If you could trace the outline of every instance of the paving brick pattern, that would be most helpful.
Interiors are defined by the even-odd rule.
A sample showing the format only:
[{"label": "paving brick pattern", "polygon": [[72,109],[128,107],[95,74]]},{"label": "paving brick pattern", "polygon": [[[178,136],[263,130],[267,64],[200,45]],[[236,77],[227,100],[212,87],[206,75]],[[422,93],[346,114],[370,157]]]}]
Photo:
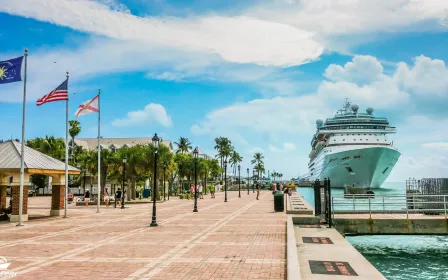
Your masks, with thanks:
[{"label": "paving brick pattern", "polygon": [[[69,219],[59,217],[32,219],[23,227],[16,227],[15,224],[0,223],[0,255],[6,258],[11,264],[10,269],[18,273],[14,279],[82,279],[192,279],[286,279],[286,218],[284,214],[273,212],[273,198],[270,192],[262,192],[259,200],[255,200],[256,195],[244,193],[240,199],[237,192],[228,192],[228,202],[224,203],[223,193],[217,194],[214,200],[208,196],[198,201],[199,213],[193,213],[193,200],[181,200],[175,196],[168,202],[157,204],[157,210],[159,227],[150,228],[152,204],[132,204],[126,210],[101,207],[101,213],[97,214],[95,206],[87,208],[69,205]],[[30,207],[28,212],[30,216],[48,216],[51,204],[51,197],[31,197],[29,201]]]}]

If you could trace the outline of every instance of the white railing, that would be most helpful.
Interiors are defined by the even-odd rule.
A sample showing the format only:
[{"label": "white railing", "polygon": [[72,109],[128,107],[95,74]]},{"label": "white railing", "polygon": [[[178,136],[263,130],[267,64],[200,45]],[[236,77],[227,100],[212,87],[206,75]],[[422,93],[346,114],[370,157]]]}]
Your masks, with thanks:
[{"label": "white railing", "polygon": [[377,195],[357,194],[345,194],[340,195],[332,195],[332,214],[369,213],[370,216],[376,213],[406,213],[406,217],[408,218],[409,214],[423,213],[428,214],[444,214],[447,218],[448,204],[448,195],[433,195],[411,194]]}]

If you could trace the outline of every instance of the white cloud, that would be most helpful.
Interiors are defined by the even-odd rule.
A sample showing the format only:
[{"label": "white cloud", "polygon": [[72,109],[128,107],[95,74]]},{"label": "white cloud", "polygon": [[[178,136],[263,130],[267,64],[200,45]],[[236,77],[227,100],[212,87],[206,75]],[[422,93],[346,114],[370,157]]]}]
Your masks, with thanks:
[{"label": "white cloud", "polygon": [[178,82],[184,80],[182,79],[186,77],[186,75],[182,73],[170,72],[164,72],[160,73],[152,72],[146,75],[147,79],[148,78],[160,80],[170,81],[174,81]]},{"label": "white cloud", "polygon": [[113,121],[112,125],[117,127],[126,126],[132,126],[143,125],[149,123],[156,123],[166,127],[172,126],[172,121],[170,117],[163,106],[159,104],[149,103],[143,110],[128,112],[127,117],[122,119],[117,119]]},{"label": "white cloud", "polygon": [[436,142],[432,143],[425,143],[424,142],[423,147],[436,150],[437,151],[448,151],[448,142]]},{"label": "white cloud", "polygon": [[299,65],[318,58],[322,53],[323,47],[313,39],[313,34],[285,24],[252,18],[246,16],[230,17],[215,16],[182,18],[138,17],[120,9],[112,10],[107,4],[84,0],[75,1],[65,0],[43,0],[39,1],[29,0],[16,1],[12,0],[5,0],[0,7],[0,11],[15,15],[30,17],[41,21],[45,21],[83,31],[122,40],[142,42],[153,45],[164,46],[177,49],[212,54],[219,54],[224,60],[240,63],[253,63],[261,65],[288,66]]},{"label": "white cloud", "polygon": [[343,81],[350,82],[360,85],[371,83],[377,81],[381,79],[383,75],[383,67],[379,61],[375,57],[369,56],[355,56],[351,62],[347,62],[344,67],[335,64],[331,64],[326,70],[324,74],[325,77],[332,81],[337,82]]},{"label": "white cloud", "polygon": [[286,142],[285,142],[281,148],[279,148],[271,144],[268,147],[271,152],[278,153],[282,153],[294,151],[296,150],[296,146],[294,143]]},{"label": "white cloud", "polygon": [[420,56],[415,58],[413,67],[410,68],[406,63],[398,63],[398,68],[394,76],[395,82],[403,89],[419,95],[425,95],[444,96],[448,97],[448,70],[444,61],[436,59],[432,59],[424,56]]}]

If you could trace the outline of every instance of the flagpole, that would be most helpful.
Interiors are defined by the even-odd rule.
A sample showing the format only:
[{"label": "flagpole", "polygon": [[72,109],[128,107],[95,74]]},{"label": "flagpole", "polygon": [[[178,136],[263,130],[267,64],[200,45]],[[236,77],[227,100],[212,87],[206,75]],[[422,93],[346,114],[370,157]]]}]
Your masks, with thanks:
[{"label": "flagpole", "polygon": [[19,199],[19,215],[18,222],[17,226],[23,226],[22,222],[23,206],[23,201],[24,179],[24,154],[26,123],[26,93],[27,71],[27,61],[28,51],[29,50],[25,49],[24,60],[25,60],[24,65],[25,66],[24,71],[24,79],[23,102],[23,107],[22,124],[22,128],[21,151],[21,161],[20,176]]},{"label": "flagpole", "polygon": [[[69,128],[68,121],[68,107],[69,101],[67,97],[66,104],[66,134],[65,161],[65,190],[64,209],[64,218],[67,218],[67,213],[68,195],[68,132]],[[68,90],[68,86],[69,72],[66,72],[67,82],[67,92]]]},{"label": "flagpole", "polygon": [[98,89],[98,177],[98,190],[97,209],[97,213],[100,213],[100,209],[101,189],[101,151],[100,138],[101,140],[100,131],[100,116],[101,112],[100,105],[100,93],[101,89]]}]

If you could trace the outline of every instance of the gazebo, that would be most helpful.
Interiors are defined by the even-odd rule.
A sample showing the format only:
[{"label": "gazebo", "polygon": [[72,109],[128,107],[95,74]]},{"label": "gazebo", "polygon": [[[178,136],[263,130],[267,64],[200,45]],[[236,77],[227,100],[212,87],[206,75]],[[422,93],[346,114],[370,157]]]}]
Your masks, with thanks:
[{"label": "gazebo", "polygon": [[[65,163],[44,154],[29,147],[25,146],[24,173],[23,203],[22,214],[22,221],[28,221],[28,188],[30,185],[30,175],[35,174],[47,175],[52,177],[52,196],[50,216],[59,216],[64,209],[65,189]],[[17,222],[19,217],[20,174],[21,160],[21,144],[13,140],[0,143],[0,208],[6,207],[7,187],[11,186],[12,206],[12,214],[10,220],[12,222]],[[80,174],[81,171],[69,165],[68,173],[72,175]]]}]

